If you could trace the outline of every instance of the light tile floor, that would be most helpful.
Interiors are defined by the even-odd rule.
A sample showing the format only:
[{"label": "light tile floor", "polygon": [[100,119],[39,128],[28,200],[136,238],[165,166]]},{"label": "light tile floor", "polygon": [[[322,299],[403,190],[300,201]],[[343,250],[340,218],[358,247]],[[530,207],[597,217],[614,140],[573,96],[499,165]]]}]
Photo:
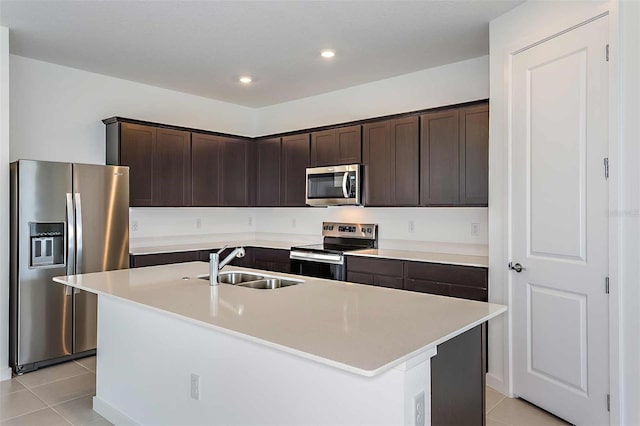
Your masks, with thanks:
[{"label": "light tile floor", "polygon": [[95,394],[95,357],[88,357],[80,360],[46,368],[19,376],[7,381],[0,382],[0,425],[25,426],[51,425],[100,426],[111,424],[92,410],[92,398]]},{"label": "light tile floor", "polygon": [[491,388],[487,386],[486,398],[487,426],[561,426],[570,424],[561,419],[521,399],[515,398],[508,398]]},{"label": "light tile floor", "polygon": [[[95,394],[95,356],[47,368],[5,381],[0,382],[0,425],[26,425],[30,426],[47,425],[102,426],[111,424],[92,410],[92,398]],[[524,400],[508,398],[487,386],[486,402],[487,426],[560,426],[569,424]]]}]

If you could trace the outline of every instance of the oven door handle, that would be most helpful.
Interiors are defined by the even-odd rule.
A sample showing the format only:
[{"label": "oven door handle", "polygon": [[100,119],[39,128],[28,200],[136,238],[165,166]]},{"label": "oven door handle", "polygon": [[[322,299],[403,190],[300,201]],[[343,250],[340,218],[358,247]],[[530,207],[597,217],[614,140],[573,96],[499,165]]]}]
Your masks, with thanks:
[{"label": "oven door handle", "polygon": [[337,254],[330,254],[314,253],[298,251],[290,251],[290,259],[294,260],[309,261],[322,263],[335,264],[341,265],[344,264],[344,256]]}]

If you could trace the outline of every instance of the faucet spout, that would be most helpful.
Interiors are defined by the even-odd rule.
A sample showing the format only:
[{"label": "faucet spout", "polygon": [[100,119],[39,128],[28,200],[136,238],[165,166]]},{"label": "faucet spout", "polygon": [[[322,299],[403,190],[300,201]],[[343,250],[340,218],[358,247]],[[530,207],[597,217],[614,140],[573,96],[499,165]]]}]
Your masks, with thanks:
[{"label": "faucet spout", "polygon": [[215,286],[219,285],[219,270],[221,269],[229,263],[236,257],[241,258],[245,256],[245,251],[244,247],[238,247],[233,250],[227,257],[220,261],[220,255],[222,251],[227,247],[225,246],[219,251],[215,253],[210,253],[210,263],[209,267],[210,271],[209,278],[209,282],[211,286]]}]

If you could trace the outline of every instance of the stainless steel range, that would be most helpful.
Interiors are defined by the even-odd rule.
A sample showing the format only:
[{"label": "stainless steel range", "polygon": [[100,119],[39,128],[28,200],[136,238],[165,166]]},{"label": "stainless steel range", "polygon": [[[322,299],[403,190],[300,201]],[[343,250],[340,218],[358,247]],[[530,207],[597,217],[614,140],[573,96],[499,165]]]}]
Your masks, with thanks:
[{"label": "stainless steel range", "polygon": [[323,244],[318,244],[292,247],[290,252],[291,266],[291,272],[300,275],[337,280],[346,280],[346,269],[344,253],[357,250],[373,248],[377,248],[378,238],[378,224],[365,224],[343,223],[323,222]]}]

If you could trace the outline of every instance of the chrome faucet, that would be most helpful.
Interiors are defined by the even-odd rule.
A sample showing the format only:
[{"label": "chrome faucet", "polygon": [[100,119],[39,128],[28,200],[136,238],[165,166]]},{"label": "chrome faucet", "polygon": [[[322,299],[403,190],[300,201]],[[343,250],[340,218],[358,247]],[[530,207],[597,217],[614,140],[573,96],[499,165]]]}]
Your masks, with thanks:
[{"label": "chrome faucet", "polygon": [[219,285],[218,277],[219,271],[236,257],[241,258],[245,256],[245,251],[244,247],[238,247],[233,250],[224,260],[220,261],[220,254],[229,246],[225,245],[225,246],[215,253],[210,253],[209,277],[209,281],[211,286],[215,286]]}]

